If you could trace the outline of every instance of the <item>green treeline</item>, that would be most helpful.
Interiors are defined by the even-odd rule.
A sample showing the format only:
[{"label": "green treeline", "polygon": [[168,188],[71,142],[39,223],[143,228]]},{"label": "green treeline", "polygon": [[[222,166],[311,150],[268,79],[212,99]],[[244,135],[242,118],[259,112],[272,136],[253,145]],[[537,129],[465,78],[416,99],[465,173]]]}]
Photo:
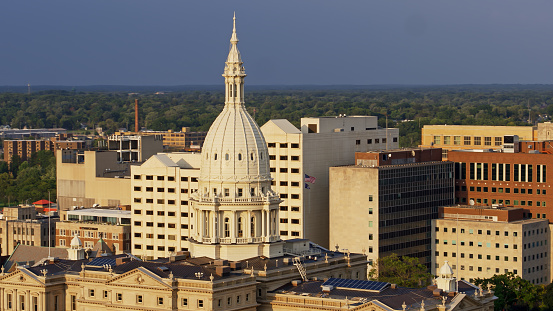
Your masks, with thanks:
[{"label": "green treeline", "polygon": [[29,161],[21,161],[18,155],[12,156],[12,161],[9,165],[5,162],[0,162],[0,206],[13,205],[19,203],[31,203],[43,199],[47,199],[50,191],[51,202],[56,200],[56,161],[53,152],[49,151],[40,151],[32,154]]},{"label": "green treeline", "polygon": [[[388,126],[400,128],[400,146],[416,146],[420,140],[420,128],[427,124],[506,125],[529,125],[529,118],[533,123],[550,119],[546,116],[553,115],[553,90],[546,88],[481,88],[430,87],[422,88],[375,90],[360,89],[342,90],[300,90],[248,91],[246,97],[246,107],[261,126],[270,119],[285,118],[298,127],[302,117],[349,115],[371,115],[379,117],[379,125],[384,127],[388,115]],[[16,127],[46,128],[60,127],[75,131],[86,125],[89,130],[99,125],[110,134],[122,127],[134,128],[134,99],[139,98],[140,114],[140,126],[155,130],[178,130],[185,126],[197,131],[207,131],[210,125],[222,109],[224,100],[223,91],[193,91],[169,93],[158,95],[151,94],[131,95],[124,93],[79,93],[64,91],[49,91],[30,94],[0,93],[0,124]]]}]

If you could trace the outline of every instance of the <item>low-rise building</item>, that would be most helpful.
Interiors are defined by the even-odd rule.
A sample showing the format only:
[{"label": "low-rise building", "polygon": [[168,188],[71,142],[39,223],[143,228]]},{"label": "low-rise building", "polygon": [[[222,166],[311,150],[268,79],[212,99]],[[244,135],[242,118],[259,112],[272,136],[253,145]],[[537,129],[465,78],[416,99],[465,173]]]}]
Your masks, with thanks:
[{"label": "low-rise building", "polygon": [[[55,245],[55,227],[60,217],[37,215],[34,206],[17,206],[13,207],[4,207],[2,216],[0,219],[0,234],[1,256],[10,255],[15,248],[19,245],[41,246],[46,247]],[[49,244],[49,238],[51,239]]]},{"label": "low-rise building", "polygon": [[538,140],[538,129],[533,126],[491,126],[469,125],[425,125],[421,131],[421,143],[420,147],[427,148],[442,148],[442,159],[448,160],[448,152],[452,150],[479,149],[502,149],[504,144],[504,136],[518,136],[519,140]]},{"label": "low-rise building", "polygon": [[4,140],[3,147],[4,145],[4,161],[10,163],[14,155],[18,155],[22,162],[30,159],[32,154],[39,151],[46,150],[52,151],[55,155],[56,150],[65,150],[69,149],[76,150],[81,150],[85,149],[86,145],[85,141],[81,140],[60,140],[54,137],[47,140],[44,139],[40,140]]},{"label": "low-rise building", "polygon": [[449,206],[440,208],[440,217],[433,221],[432,237],[434,242],[432,246],[432,275],[438,271],[439,263],[448,260],[456,274],[462,279],[471,281],[477,278],[489,278],[494,275],[511,272],[535,284],[549,284],[551,280],[551,235],[548,219],[524,219],[522,208],[479,206]]},{"label": "low-rise building", "polygon": [[424,264],[431,266],[431,220],[438,218],[438,207],[453,204],[454,192],[453,163],[441,161],[441,149],[413,149],[411,150],[393,150],[378,152],[356,153],[356,165],[336,167],[330,167],[329,178],[330,224],[329,231],[331,245],[354,252],[366,252],[370,261],[393,254],[416,257]]},{"label": "low-rise building", "polygon": [[92,249],[99,240],[103,240],[114,254],[118,254],[123,252],[127,253],[131,251],[131,211],[114,208],[110,209],[105,209],[92,208],[88,209],[79,209],[67,211],[62,213],[61,220],[56,225],[56,247],[69,247],[72,240],[76,234],[83,243],[85,249]]}]

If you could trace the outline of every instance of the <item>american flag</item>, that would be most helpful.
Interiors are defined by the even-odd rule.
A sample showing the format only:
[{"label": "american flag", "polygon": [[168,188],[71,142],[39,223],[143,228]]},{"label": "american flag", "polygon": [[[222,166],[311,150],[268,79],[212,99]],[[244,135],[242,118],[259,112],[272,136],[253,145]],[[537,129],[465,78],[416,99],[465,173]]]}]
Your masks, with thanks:
[{"label": "american flag", "polygon": [[315,183],[316,178],[312,176],[310,176],[306,174],[305,175],[305,182],[309,182],[313,184]]},{"label": "american flag", "polygon": [[310,186],[306,183],[304,184],[306,189],[310,189]]}]

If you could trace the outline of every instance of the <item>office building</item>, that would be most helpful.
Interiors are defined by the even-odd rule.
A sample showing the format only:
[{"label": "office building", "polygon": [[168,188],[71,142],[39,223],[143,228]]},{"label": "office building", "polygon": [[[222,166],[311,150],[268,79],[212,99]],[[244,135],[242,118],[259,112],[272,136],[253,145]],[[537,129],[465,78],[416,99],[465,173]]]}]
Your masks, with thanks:
[{"label": "office building", "polygon": [[330,225],[329,230],[331,245],[354,252],[365,252],[370,260],[375,260],[395,253],[400,256],[418,257],[422,263],[431,266],[431,220],[438,218],[438,207],[453,204],[454,194],[453,163],[441,161],[441,149],[413,149],[411,150],[394,150],[379,152],[356,153],[356,165],[331,167],[329,174]]},{"label": "office building", "polygon": [[471,281],[478,278],[489,278],[495,275],[511,272],[535,284],[549,284],[551,280],[551,234],[547,219],[524,219],[522,208],[460,205],[454,206],[440,207],[440,217],[433,221],[432,240],[433,263],[431,273],[438,273],[439,264],[445,260],[449,261],[452,265],[452,269],[459,278]]},{"label": "office building", "polygon": [[488,150],[466,150],[464,151],[450,151],[449,160],[455,163],[455,203],[464,205],[473,204],[477,206],[508,206],[524,208],[524,218],[547,218],[551,222],[553,218],[553,213],[548,211],[553,205],[548,192],[553,191],[550,187],[553,180],[552,169],[547,170],[548,163],[553,159],[553,155],[546,153],[510,153]]},{"label": "office building", "polygon": [[[46,247],[55,245],[55,232],[56,222],[60,219],[57,217],[48,218],[51,216],[38,216],[33,206],[16,206],[14,207],[4,207],[0,222],[0,234],[1,256],[10,255],[15,248],[19,245],[40,246]],[[51,239],[49,244],[49,238]]]},{"label": "office building", "polygon": [[329,177],[328,170],[330,166],[354,165],[355,152],[361,152],[390,149],[398,149],[399,130],[392,128],[386,129],[378,127],[377,117],[369,116],[340,116],[337,117],[302,118],[300,130],[286,120],[271,120],[261,127],[262,132],[267,142],[269,153],[271,176],[273,180],[273,189],[279,193],[283,202],[280,206],[279,221],[279,235],[284,239],[307,238],[328,248],[329,203],[328,199],[329,185]]},{"label": "office building", "polygon": [[193,224],[191,220],[194,215],[189,201],[191,193],[197,191],[198,187],[199,169],[202,155],[198,153],[168,153],[154,155],[141,165],[131,166],[132,178],[130,182],[130,188],[132,204],[132,253],[145,259],[164,257],[177,251],[185,251],[189,249],[189,243],[187,239],[192,236]]}]

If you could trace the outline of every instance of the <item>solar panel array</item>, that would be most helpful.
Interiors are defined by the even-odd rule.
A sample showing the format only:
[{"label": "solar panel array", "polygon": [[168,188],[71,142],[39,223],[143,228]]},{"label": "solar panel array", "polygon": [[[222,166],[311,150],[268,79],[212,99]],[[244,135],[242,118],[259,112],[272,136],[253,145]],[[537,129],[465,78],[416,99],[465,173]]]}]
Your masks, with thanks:
[{"label": "solar panel array", "polygon": [[371,281],[363,280],[357,280],[334,278],[330,278],[322,284],[322,286],[331,285],[337,288],[343,288],[363,290],[371,291],[380,292],[390,286],[390,283],[384,282]]},{"label": "solar panel array", "polygon": [[90,262],[86,265],[93,266],[97,266],[101,267],[104,265],[110,265],[113,267],[117,266],[116,265],[116,260],[113,258],[107,258],[97,257],[99,258],[95,258]]}]

